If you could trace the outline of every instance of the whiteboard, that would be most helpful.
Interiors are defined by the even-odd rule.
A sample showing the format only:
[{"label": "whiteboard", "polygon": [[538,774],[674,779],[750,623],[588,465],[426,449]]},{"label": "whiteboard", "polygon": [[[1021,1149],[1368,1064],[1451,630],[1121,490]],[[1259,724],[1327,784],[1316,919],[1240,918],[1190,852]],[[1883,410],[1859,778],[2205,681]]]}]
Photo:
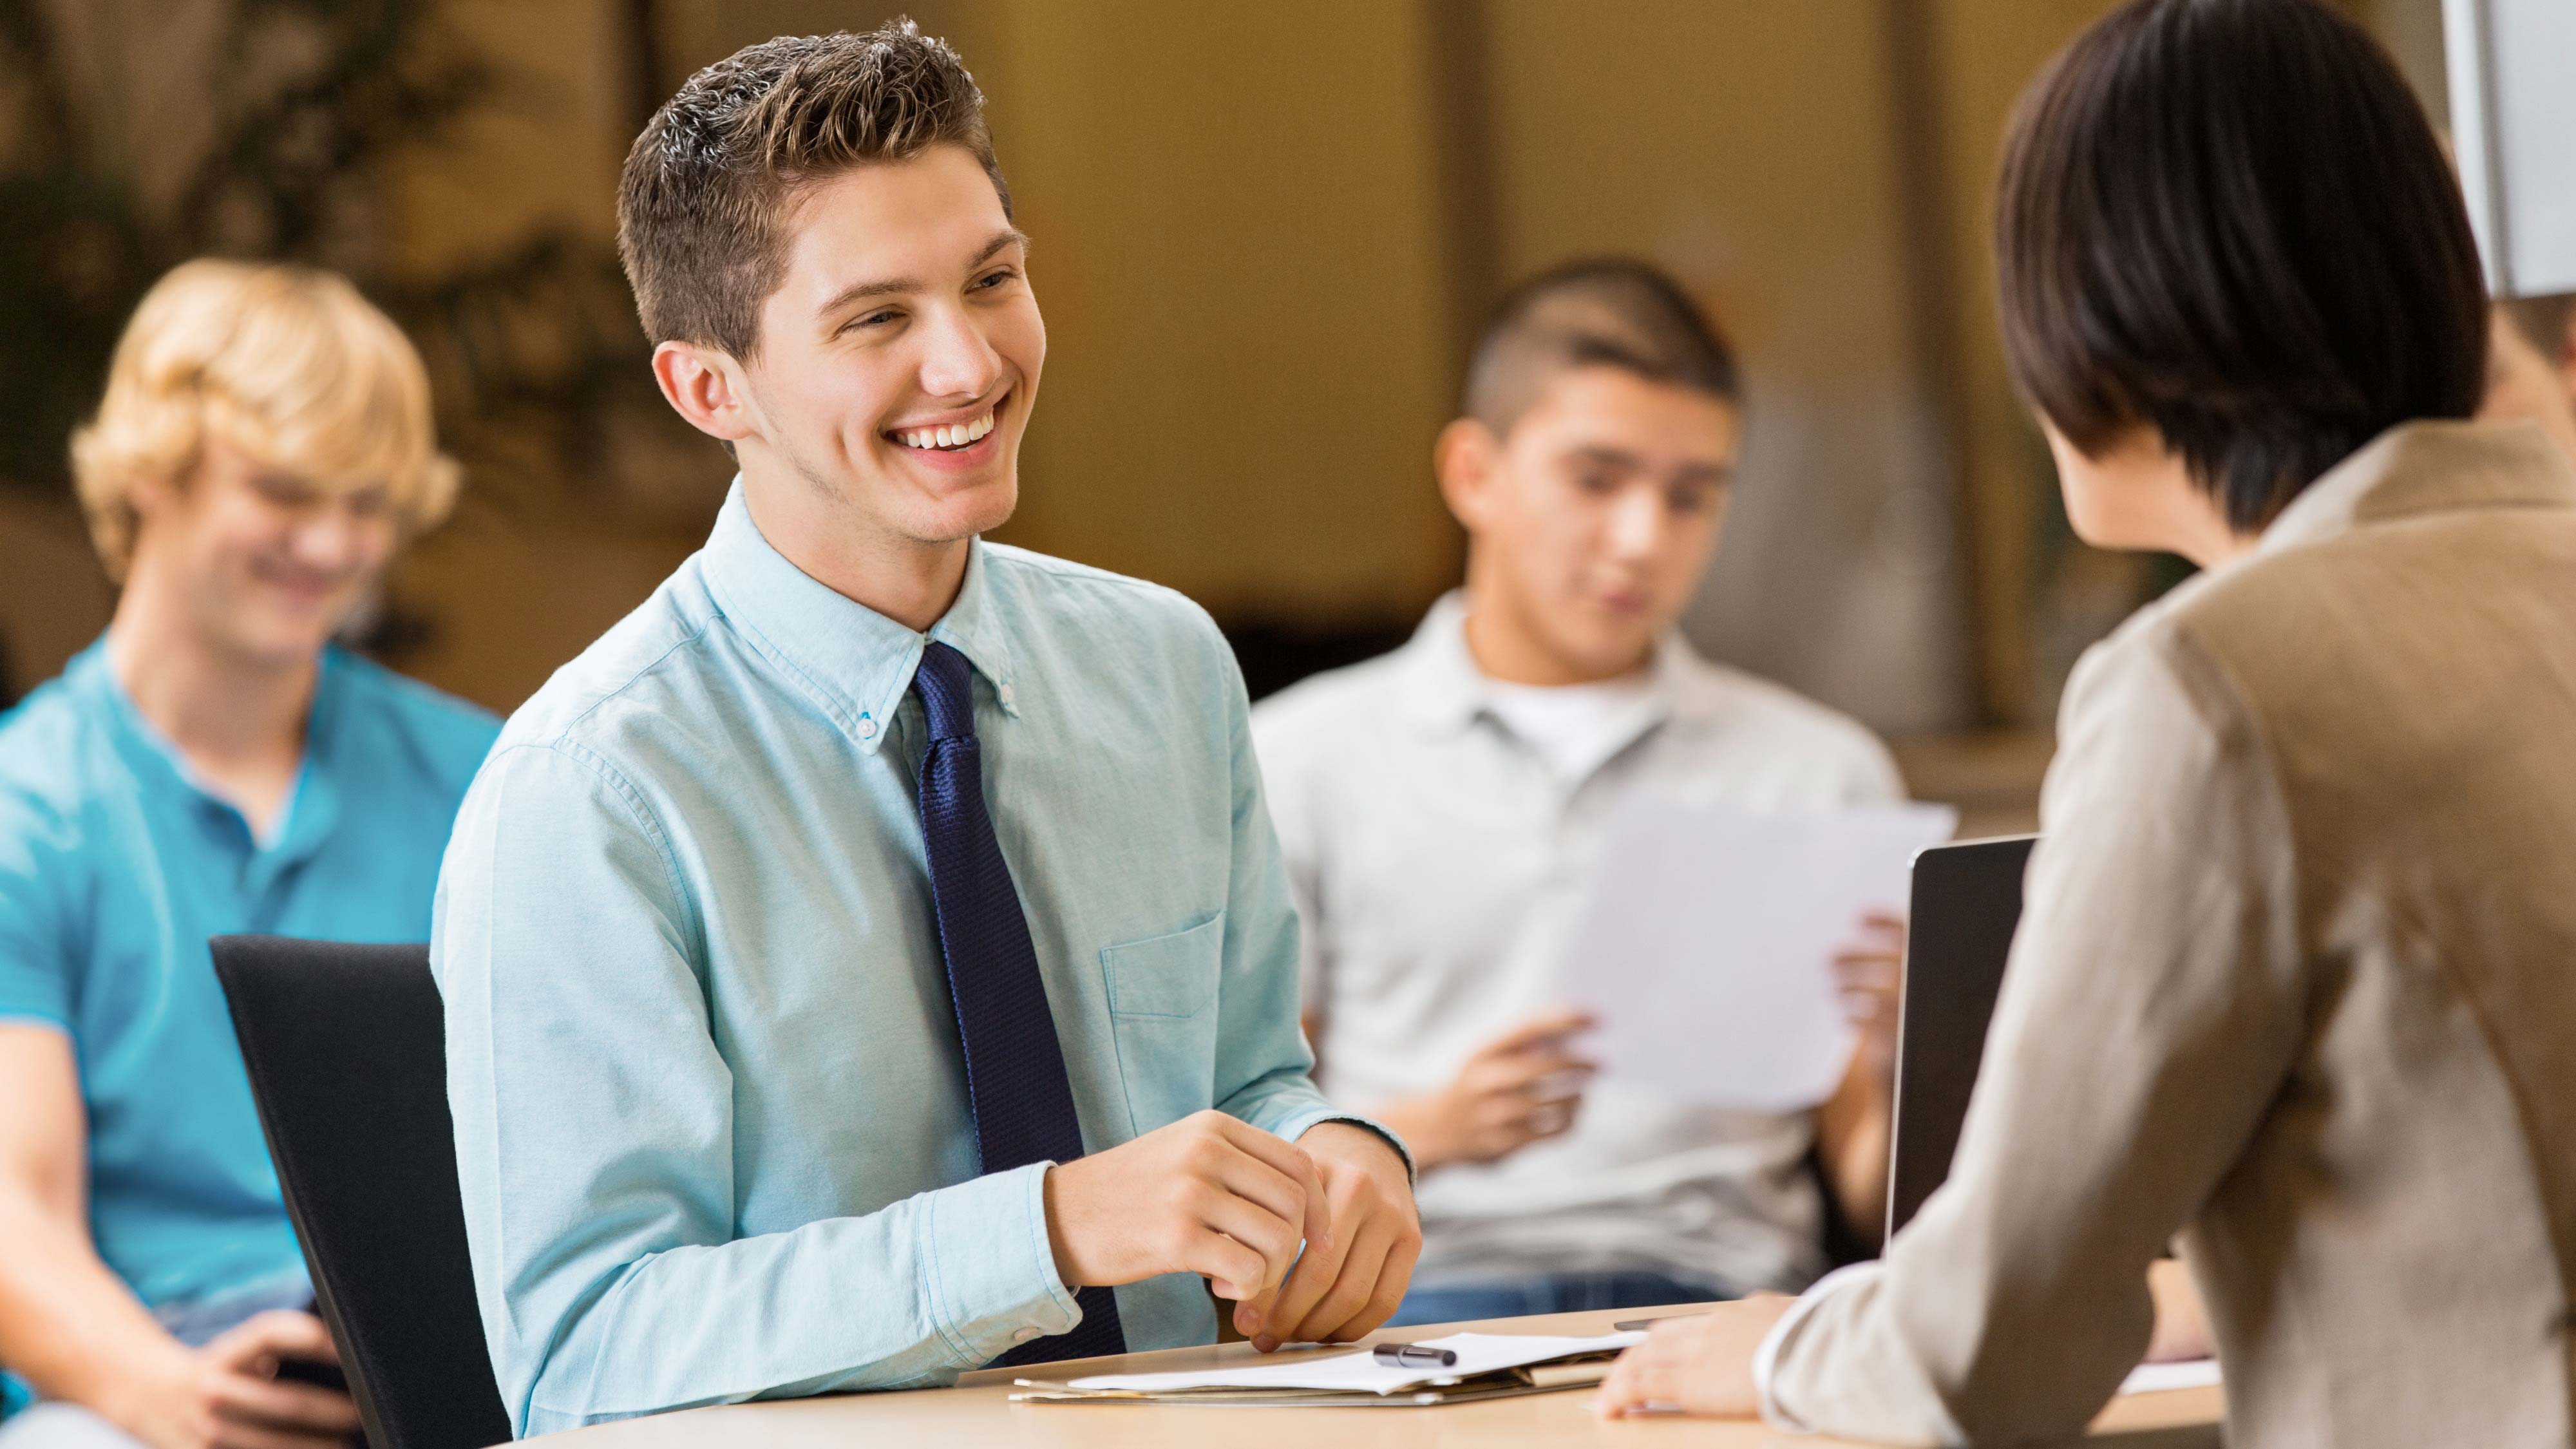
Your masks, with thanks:
[{"label": "whiteboard", "polygon": [[2576,292],[2576,0],[2444,0],[2446,68],[2456,152],[2491,291],[2502,298]]}]

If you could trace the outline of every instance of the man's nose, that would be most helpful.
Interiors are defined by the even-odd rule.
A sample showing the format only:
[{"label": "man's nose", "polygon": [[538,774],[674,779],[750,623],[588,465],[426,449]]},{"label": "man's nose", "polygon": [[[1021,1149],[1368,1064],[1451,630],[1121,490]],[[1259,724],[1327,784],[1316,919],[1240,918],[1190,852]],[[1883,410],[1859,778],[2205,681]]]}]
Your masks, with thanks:
[{"label": "man's nose", "polygon": [[976,319],[959,307],[935,310],[927,317],[920,377],[921,390],[929,397],[966,398],[982,396],[1001,376],[1003,364]]},{"label": "man's nose", "polygon": [[364,554],[364,536],[367,526],[350,508],[336,505],[319,508],[298,522],[290,537],[290,554],[299,565],[318,570],[339,571],[353,566]]},{"label": "man's nose", "polygon": [[1607,535],[1613,555],[1623,559],[1639,559],[1653,555],[1660,548],[1669,525],[1662,499],[1656,490],[1649,488],[1630,488],[1622,492],[1612,505]]}]

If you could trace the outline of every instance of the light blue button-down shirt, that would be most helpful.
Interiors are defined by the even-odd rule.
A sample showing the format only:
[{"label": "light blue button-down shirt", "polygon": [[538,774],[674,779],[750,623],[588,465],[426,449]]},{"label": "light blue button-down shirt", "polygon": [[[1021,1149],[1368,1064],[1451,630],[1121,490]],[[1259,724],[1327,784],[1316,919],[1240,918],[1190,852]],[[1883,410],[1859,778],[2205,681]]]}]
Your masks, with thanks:
[{"label": "light blue button-down shirt", "polygon": [[[986,795],[1032,934],[1088,1150],[1099,1151],[1211,1106],[1289,1139],[1328,1117],[1297,1022],[1297,925],[1249,739],[1245,691],[1227,646],[1202,611],[1169,590],[1005,547],[975,544],[959,599],[926,637],[850,601],[790,565],[759,533],[736,487],[704,550],[518,711],[467,797],[442,873],[432,954],[444,995],[460,1180],[487,1341],[512,1420],[523,1434],[699,1404],[842,1389],[939,1385],[1031,1336],[1069,1330],[1079,1310],[1052,1265],[1037,1165],[980,1177],[958,1038],[936,936],[915,796],[924,722],[908,686],[927,637],[953,644],[973,662]],[[1214,1315],[1197,1277],[1170,1274],[1116,1290],[1128,1344],[1141,1349],[1211,1341]]]}]

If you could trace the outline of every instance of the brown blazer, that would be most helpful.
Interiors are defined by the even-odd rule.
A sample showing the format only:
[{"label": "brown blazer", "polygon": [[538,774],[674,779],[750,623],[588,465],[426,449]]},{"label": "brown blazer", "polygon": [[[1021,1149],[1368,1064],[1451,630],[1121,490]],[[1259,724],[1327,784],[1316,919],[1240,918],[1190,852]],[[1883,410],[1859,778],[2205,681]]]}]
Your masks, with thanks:
[{"label": "brown blazer", "polygon": [[1835,1433],[1897,1441],[1999,1441],[2077,1433],[2141,1354],[2151,1322],[2144,1270],[2176,1229],[2211,1310],[2238,1449],[2570,1445],[2570,1263],[2576,1263],[2576,474],[2531,426],[2423,423],[2393,429],[2311,486],[2267,529],[2255,554],[2176,589],[2090,653],[2069,685],[2019,932],[1951,1179],[1893,1242],[1884,1263],[1813,1294],[1767,1349],[1767,1402],[1775,1418]]}]

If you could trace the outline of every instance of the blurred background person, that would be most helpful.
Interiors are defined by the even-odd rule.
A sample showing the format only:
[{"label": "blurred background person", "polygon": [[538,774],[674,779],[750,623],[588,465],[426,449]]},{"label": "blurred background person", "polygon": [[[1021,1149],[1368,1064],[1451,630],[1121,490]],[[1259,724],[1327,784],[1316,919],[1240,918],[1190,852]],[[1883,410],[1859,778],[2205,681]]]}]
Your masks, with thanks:
[{"label": "blurred background person", "polygon": [[99,555],[122,590],[106,634],[0,721],[0,1139],[0,1365],[33,1387],[39,1404],[0,1425],[8,1449],[64,1444],[275,1449],[346,1442],[358,1420],[345,1393],[278,1377],[283,1362],[334,1360],[264,1142],[206,941],[236,931],[388,943],[425,939],[439,858],[464,789],[498,728],[492,716],[350,654],[332,640],[369,601],[396,550],[450,509],[458,469],[436,450],[426,376],[404,335],[339,276],[297,268],[199,260],[174,270],[141,303],[118,346],[95,419],[74,438],[75,471]]},{"label": "blurred background person", "polygon": [[2528,422],[2470,422],[2488,388],[2490,309],[2465,206],[2430,125],[2386,53],[2321,0],[2139,0],[2083,36],[2032,87],[2013,120],[1999,190],[1996,286],[2013,370],[2053,447],[2072,527],[2101,547],[2176,550],[2204,569],[2090,652],[2069,688],[2019,929],[1951,1175],[1876,1263],[1833,1276],[1801,1298],[1734,1305],[1659,1333],[1620,1361],[1601,1397],[1610,1411],[1665,1403],[1890,1442],[2052,1442],[2081,1433],[2150,1339],[2149,1264],[2178,1230],[2225,1370],[2231,1445],[2564,1443],[2571,1400],[2563,1184],[2576,1169],[2570,1034],[2576,1032],[2576,769],[2564,748],[2576,709],[2576,466]]},{"label": "blurred background person", "polygon": [[1842,1088],[1816,1111],[1771,1115],[1682,1105],[1608,1083],[1584,1101],[1583,1016],[1553,1009],[1609,820],[1638,794],[1779,809],[1822,809],[1900,801],[1905,789],[1883,745],[1849,718],[1694,651],[1675,627],[1717,548],[1737,467],[1742,418],[1737,362],[1677,284],[1641,262],[1579,262],[1529,281],[1502,301],[1470,359],[1462,415],[1439,435],[1434,470],[1469,541],[1464,589],[1441,600],[1396,653],[1299,683],[1255,709],[1254,732],[1302,919],[1309,1023],[1327,1092],[1369,1110],[1404,1136],[1420,1167],[1425,1255],[1399,1324],[1703,1300],[1805,1285],[1824,1269],[1827,1208],[1809,1157],[1819,1152],[1842,1215],[1867,1233],[1883,1210],[1899,925],[1854,922],[1856,945],[1842,963],[1863,1034]]}]

